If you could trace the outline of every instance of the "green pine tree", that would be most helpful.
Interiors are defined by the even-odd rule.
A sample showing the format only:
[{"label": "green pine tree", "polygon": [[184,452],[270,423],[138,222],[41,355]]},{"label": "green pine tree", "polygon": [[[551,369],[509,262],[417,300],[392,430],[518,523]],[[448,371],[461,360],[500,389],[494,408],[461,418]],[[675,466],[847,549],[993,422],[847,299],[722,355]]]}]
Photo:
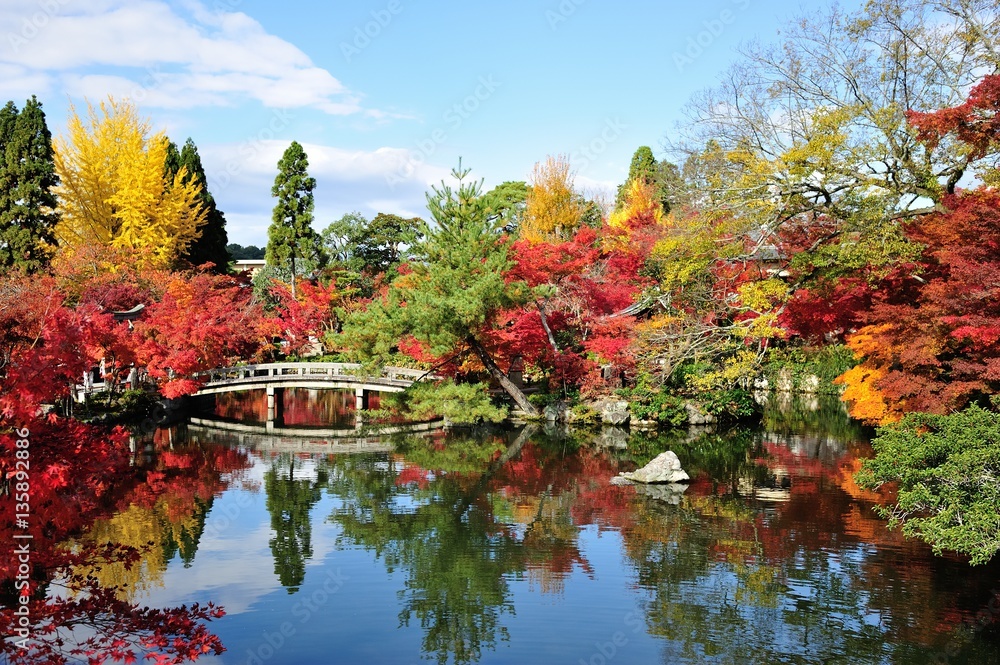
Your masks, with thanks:
[{"label": "green pine tree", "polygon": [[287,264],[291,270],[290,284],[293,299],[296,293],[295,282],[297,274],[296,264],[311,260],[322,264],[320,235],[313,229],[315,179],[308,175],[308,158],[301,145],[293,141],[278,163],[278,172],[272,190],[272,196],[277,197],[278,201],[273,211],[272,223],[268,230],[268,242],[266,250],[266,259],[270,267],[281,268]]},{"label": "green pine tree", "polygon": [[[7,147],[11,142],[19,112],[13,101],[9,101],[0,111],[0,219],[6,220],[9,215],[7,212],[13,207],[13,193],[16,185],[14,172],[7,168],[5,156]],[[8,230],[6,223],[0,230],[0,267],[6,270],[14,265],[12,252],[7,240],[8,231],[13,233],[13,229]]]},{"label": "green pine tree", "polygon": [[55,209],[57,202],[53,189],[58,183],[58,177],[55,173],[51,137],[40,102],[33,96],[19,113],[11,101],[0,112],[0,231],[0,268],[7,269],[15,266],[32,273],[47,266],[55,247],[54,229],[58,219]]},{"label": "green pine tree", "polygon": [[393,284],[386,302],[374,302],[366,311],[355,314],[345,324],[346,340],[358,350],[362,359],[379,361],[388,358],[400,337],[411,335],[426,344],[433,355],[445,357],[472,352],[525,413],[537,416],[537,410],[518,387],[499,368],[488,347],[492,320],[498,311],[525,304],[531,296],[530,289],[522,282],[508,282],[506,278],[513,264],[509,254],[511,238],[503,233],[505,219],[496,211],[494,198],[482,194],[482,182],[465,181],[469,172],[460,166],[452,174],[458,182],[457,190],[444,184],[427,195],[429,209],[434,219],[435,225],[424,224],[420,234],[424,237],[413,247],[412,275]]},{"label": "green pine tree", "polygon": [[167,153],[164,160],[164,175],[171,179],[176,176],[180,169],[180,152],[177,146],[173,141],[169,141],[167,147]]},{"label": "green pine tree", "polygon": [[207,177],[198,150],[192,139],[188,138],[178,156],[178,168],[186,168],[189,178],[199,185],[201,193],[200,198],[207,212],[206,220],[200,230],[200,236],[193,241],[181,257],[193,266],[212,263],[214,272],[227,273],[231,258],[227,250],[228,238],[224,214],[217,208],[215,200],[208,188]]},{"label": "green pine tree", "polygon": [[675,186],[680,177],[677,167],[672,163],[665,161],[660,162],[656,160],[650,147],[641,145],[634,154],[630,166],[628,178],[618,189],[616,201],[616,208],[620,210],[624,203],[624,198],[630,184],[638,178],[642,178],[645,182],[656,186],[664,213],[668,213],[671,209],[671,191]]}]

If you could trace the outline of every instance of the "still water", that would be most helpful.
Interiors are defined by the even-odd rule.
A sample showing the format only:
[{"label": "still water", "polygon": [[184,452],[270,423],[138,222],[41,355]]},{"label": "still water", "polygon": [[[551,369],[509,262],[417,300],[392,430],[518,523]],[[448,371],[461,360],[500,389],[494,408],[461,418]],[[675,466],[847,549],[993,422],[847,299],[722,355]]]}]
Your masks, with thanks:
[{"label": "still water", "polygon": [[[94,524],[84,539],[153,542],[139,567],[100,572],[138,603],[165,607],[212,601],[225,607],[226,616],[210,624],[228,650],[199,663],[483,663],[599,665],[615,663],[1000,663],[1000,641],[993,618],[1000,608],[1000,565],[970,568],[960,560],[934,557],[928,548],[887,530],[872,509],[877,498],[857,488],[851,477],[869,451],[865,432],[846,418],[835,402],[812,409],[776,401],[761,428],[654,435],[530,428],[501,432],[485,430],[325,442],[188,425],[159,431],[137,461],[153,471],[188,455],[197,480]],[[668,449],[674,450],[693,479],[686,491],[609,485],[609,479]],[[286,396],[285,424],[314,424],[306,414],[320,413],[349,428],[354,396],[302,393]],[[219,415],[254,421],[257,401],[236,397],[217,406]]]}]

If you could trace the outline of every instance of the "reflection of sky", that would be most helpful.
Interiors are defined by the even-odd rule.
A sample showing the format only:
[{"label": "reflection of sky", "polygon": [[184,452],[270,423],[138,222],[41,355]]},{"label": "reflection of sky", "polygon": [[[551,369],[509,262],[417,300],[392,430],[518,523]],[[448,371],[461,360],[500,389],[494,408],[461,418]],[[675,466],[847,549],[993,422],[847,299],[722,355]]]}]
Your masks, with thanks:
[{"label": "reflection of sky", "polygon": [[[269,543],[272,534],[264,490],[252,492],[236,489],[231,489],[215,501],[208,516],[195,558],[190,568],[185,569],[177,558],[172,562],[164,576],[164,588],[152,594],[151,602],[163,607],[189,603],[204,597],[224,606],[230,616],[250,610],[261,597],[282,588],[276,575]],[[323,561],[334,549],[336,528],[321,519],[332,509],[330,500],[323,499],[313,508],[312,558],[307,561],[307,570],[321,566]],[[245,480],[262,488],[264,475],[270,466],[269,462],[252,455],[253,466],[245,471]],[[299,480],[316,478],[314,460],[297,460],[293,476]]]},{"label": "reflection of sky", "polygon": [[[479,663],[572,663],[735,662],[727,659],[744,654],[749,664],[781,653],[808,663],[819,653],[843,658],[857,646],[871,651],[850,662],[882,662],[864,658],[908,640],[898,632],[920,620],[918,609],[899,602],[913,566],[912,553],[848,538],[816,548],[807,537],[792,547],[781,561],[747,565],[737,553],[771,529],[784,528],[797,543],[796,529],[835,528],[839,521],[821,521],[814,513],[788,512],[790,504],[753,506],[760,522],[735,521],[711,511],[728,503],[709,504],[705,515],[688,506],[671,506],[642,498],[637,509],[654,518],[644,525],[655,543],[641,563],[629,557],[618,529],[578,523],[576,545],[593,573],[573,564],[567,573],[549,572],[560,581],[546,592],[538,560],[503,577],[508,592],[498,625],[510,633],[506,641],[498,634],[496,650],[484,647]],[[272,534],[263,486],[265,474],[279,459],[251,454],[252,467],[239,474],[241,481],[215,500],[190,569],[175,557],[165,574],[163,588],[153,590],[148,602],[160,607],[211,601],[226,608],[227,616],[210,624],[229,651],[204,663],[320,663],[421,663],[421,642],[428,630],[415,615],[402,627],[402,603],[420,598],[427,590],[413,587],[408,569],[389,571],[377,553],[338,540],[340,528],[329,519],[343,501],[324,492],[311,513],[313,553],[298,591],[291,594],[279,584],[269,543]],[[433,499],[410,488],[391,498],[394,520]],[[295,479],[317,479],[316,460],[295,458]],[[888,555],[900,565],[880,567],[887,579],[869,579],[871,560]],[[705,640],[717,646],[719,661],[702,651]],[[400,462],[377,463],[379,471],[401,471]],[[925,602],[947,602],[947,592],[924,596]],[[848,504],[834,502],[824,510],[840,511]],[[831,484],[823,491],[827,497],[841,491]],[[657,535],[656,519],[662,519],[665,532]],[[523,538],[525,527],[517,523],[514,533]],[[680,515],[684,528],[673,524]],[[719,548],[713,556],[704,548]],[[753,532],[740,531],[753,523]],[[420,536],[435,538],[431,530]]]}]

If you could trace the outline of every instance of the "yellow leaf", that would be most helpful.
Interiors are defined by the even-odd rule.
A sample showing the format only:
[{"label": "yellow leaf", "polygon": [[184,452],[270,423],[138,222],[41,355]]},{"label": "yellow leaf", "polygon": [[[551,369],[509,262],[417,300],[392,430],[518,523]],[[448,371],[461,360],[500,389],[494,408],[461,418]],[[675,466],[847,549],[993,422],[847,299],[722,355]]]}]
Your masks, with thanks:
[{"label": "yellow leaf", "polygon": [[162,132],[151,135],[150,123],[140,119],[134,105],[126,101],[119,102],[110,97],[96,109],[88,103],[87,122],[83,121],[71,106],[67,136],[54,139],[54,161],[61,183],[57,190],[61,218],[56,233],[63,251],[90,244],[105,245],[135,252],[155,268],[168,267],[200,234],[199,228],[205,221],[207,212],[199,200],[200,189],[195,183],[184,183],[184,169],[173,178],[164,176],[168,140]]}]

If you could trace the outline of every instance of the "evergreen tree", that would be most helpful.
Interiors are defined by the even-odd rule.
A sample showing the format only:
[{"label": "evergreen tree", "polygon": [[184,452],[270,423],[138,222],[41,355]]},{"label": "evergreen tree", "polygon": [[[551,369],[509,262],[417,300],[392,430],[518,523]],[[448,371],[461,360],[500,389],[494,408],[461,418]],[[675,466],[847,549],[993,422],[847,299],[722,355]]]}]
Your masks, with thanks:
[{"label": "evergreen tree", "polygon": [[680,177],[677,167],[668,161],[658,162],[649,146],[640,146],[634,154],[630,166],[628,178],[618,189],[615,209],[620,210],[624,207],[627,192],[631,183],[640,178],[648,184],[656,186],[657,196],[666,215],[671,209],[671,188],[675,186]]},{"label": "evergreen tree", "polygon": [[312,228],[314,205],[313,191],[317,182],[307,174],[308,162],[307,156],[301,145],[293,141],[278,163],[279,172],[272,187],[272,196],[277,197],[278,201],[273,211],[272,223],[268,231],[268,244],[266,250],[266,260],[271,267],[278,268],[288,263],[291,269],[290,283],[293,298],[295,297],[296,263],[312,259],[322,264],[320,235]]},{"label": "evergreen tree", "polygon": [[[13,193],[16,186],[13,172],[6,167],[6,150],[12,139],[19,112],[13,101],[9,101],[0,111],[0,216],[5,222],[13,205]],[[6,237],[8,232],[6,222],[0,231],[0,267],[7,268],[13,265],[12,256]]]},{"label": "evergreen tree", "polygon": [[322,235],[323,247],[329,260],[338,262],[344,269],[354,272],[378,275],[390,271],[409,258],[409,249],[422,238],[421,231],[424,221],[419,218],[403,218],[395,214],[379,213],[370,221],[356,211],[346,214],[326,228]]},{"label": "evergreen tree", "polygon": [[231,243],[226,246],[227,253],[234,260],[261,260],[265,258],[265,250],[254,245],[244,246],[237,243]]},{"label": "evergreen tree", "polygon": [[364,360],[382,361],[391,356],[394,343],[407,334],[425,344],[431,354],[441,358],[473,352],[483,366],[525,413],[537,416],[538,410],[500,368],[494,358],[490,335],[497,314],[506,309],[522,306],[532,294],[525,284],[506,280],[514,261],[510,256],[511,238],[503,233],[504,220],[492,207],[494,201],[482,194],[482,182],[466,181],[469,171],[460,165],[452,174],[458,182],[457,190],[445,184],[427,194],[428,206],[435,224],[423,224],[421,240],[413,247],[412,273],[405,279],[394,282],[384,302],[375,301],[366,311],[354,314],[344,323],[345,338]]},{"label": "evergreen tree", "polygon": [[194,182],[200,190],[200,200],[206,210],[206,221],[200,228],[200,234],[188,247],[181,258],[194,266],[210,263],[214,266],[213,271],[222,274],[227,272],[231,257],[227,249],[228,239],[224,214],[217,208],[215,200],[208,188],[207,177],[198,150],[192,139],[188,138],[182,149],[178,153],[174,145],[172,153],[168,153],[167,164],[176,173],[184,167],[188,175],[184,182]]},{"label": "evergreen tree", "polygon": [[491,207],[504,221],[504,232],[511,234],[517,234],[523,219],[530,187],[523,181],[506,181],[488,192],[486,196],[492,201]]},{"label": "evergreen tree", "polygon": [[0,268],[20,267],[30,272],[37,271],[47,265],[55,245],[54,227],[59,219],[55,211],[57,200],[52,190],[58,183],[54,165],[51,137],[40,102],[33,95],[19,114],[13,103],[8,103],[0,112],[0,214]]},{"label": "evergreen tree", "polygon": [[180,169],[180,152],[176,144],[172,141],[168,141],[164,163],[164,175],[168,177],[172,180],[178,173]]},{"label": "evergreen tree", "polygon": [[0,110],[0,155],[5,150],[12,137],[16,121],[19,114],[18,110],[13,101],[8,101],[6,105]]}]

